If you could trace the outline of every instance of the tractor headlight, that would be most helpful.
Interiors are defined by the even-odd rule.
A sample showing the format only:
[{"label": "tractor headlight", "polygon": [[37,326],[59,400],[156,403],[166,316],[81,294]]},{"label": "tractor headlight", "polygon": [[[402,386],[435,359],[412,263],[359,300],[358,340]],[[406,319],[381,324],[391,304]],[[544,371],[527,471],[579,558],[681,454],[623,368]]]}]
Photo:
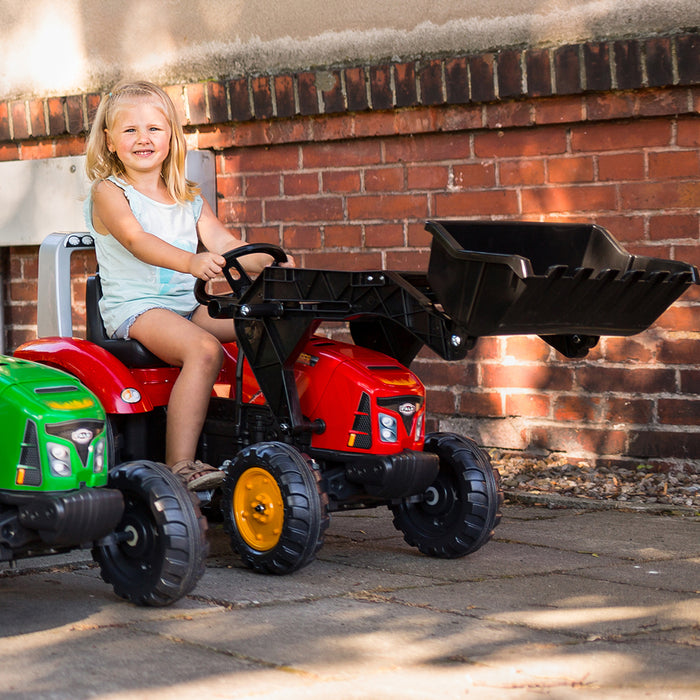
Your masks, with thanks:
[{"label": "tractor headlight", "polygon": [[425,413],[419,415],[416,421],[415,434],[415,440],[418,441],[422,438],[423,430],[424,419]]},{"label": "tractor headlight", "polygon": [[93,468],[94,473],[99,473],[103,472],[105,465],[105,443],[104,439],[101,439],[96,442],[94,447]]},{"label": "tractor headlight", "polygon": [[382,442],[396,442],[398,438],[397,429],[397,421],[395,417],[384,413],[379,413],[379,434]]},{"label": "tractor headlight", "polygon": [[62,477],[70,476],[72,472],[71,467],[71,461],[70,450],[66,445],[58,443],[48,442],[47,445],[50,470],[53,476]]}]

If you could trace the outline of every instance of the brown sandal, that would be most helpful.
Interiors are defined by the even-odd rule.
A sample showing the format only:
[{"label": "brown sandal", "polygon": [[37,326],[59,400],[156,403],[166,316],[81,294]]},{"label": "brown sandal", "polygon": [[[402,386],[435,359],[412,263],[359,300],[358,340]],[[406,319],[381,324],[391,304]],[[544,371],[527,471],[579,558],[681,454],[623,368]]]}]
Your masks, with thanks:
[{"label": "brown sandal", "polygon": [[189,491],[200,491],[212,489],[220,485],[223,481],[225,477],[224,472],[200,461],[182,460],[170,467],[171,471],[181,479]]}]

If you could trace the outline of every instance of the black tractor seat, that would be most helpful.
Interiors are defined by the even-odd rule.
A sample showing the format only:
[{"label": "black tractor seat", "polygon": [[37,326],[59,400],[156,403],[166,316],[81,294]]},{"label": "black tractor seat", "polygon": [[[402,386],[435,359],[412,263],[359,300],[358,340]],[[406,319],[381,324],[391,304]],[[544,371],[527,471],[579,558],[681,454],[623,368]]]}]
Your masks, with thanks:
[{"label": "black tractor seat", "polygon": [[136,340],[113,339],[108,337],[100,313],[98,303],[102,295],[101,283],[98,273],[87,278],[86,293],[86,336],[87,340],[103,348],[112,354],[126,366],[132,368],[141,368],[164,367],[169,366]]}]

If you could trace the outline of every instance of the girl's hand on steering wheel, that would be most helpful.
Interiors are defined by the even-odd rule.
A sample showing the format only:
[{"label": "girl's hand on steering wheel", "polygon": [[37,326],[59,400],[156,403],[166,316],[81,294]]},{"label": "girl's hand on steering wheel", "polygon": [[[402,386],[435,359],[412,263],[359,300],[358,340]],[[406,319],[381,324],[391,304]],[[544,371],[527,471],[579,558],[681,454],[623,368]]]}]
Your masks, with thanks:
[{"label": "girl's hand on steering wheel", "polygon": [[221,273],[222,269],[226,262],[224,257],[215,253],[205,252],[194,254],[191,259],[189,267],[189,272],[195,277],[202,280],[207,281],[212,279]]}]

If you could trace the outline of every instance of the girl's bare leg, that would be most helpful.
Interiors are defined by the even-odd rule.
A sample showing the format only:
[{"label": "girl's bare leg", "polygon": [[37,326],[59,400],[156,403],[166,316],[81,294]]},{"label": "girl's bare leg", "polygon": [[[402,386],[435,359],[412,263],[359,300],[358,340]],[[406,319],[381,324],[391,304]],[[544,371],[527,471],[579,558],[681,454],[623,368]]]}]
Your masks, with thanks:
[{"label": "girl's bare leg", "polygon": [[[182,367],[174,386],[168,403],[166,439],[166,463],[171,466],[182,460],[194,460],[198,440],[203,426],[212,389],[222,365],[223,353],[219,340],[209,331],[169,310],[163,309],[152,309],[138,317],[131,328],[130,335],[167,363]],[[204,321],[226,341],[233,339],[233,325],[231,321],[224,324],[208,318]],[[195,314],[194,321],[198,320],[199,314]],[[206,321],[214,321],[213,327]]]}]

